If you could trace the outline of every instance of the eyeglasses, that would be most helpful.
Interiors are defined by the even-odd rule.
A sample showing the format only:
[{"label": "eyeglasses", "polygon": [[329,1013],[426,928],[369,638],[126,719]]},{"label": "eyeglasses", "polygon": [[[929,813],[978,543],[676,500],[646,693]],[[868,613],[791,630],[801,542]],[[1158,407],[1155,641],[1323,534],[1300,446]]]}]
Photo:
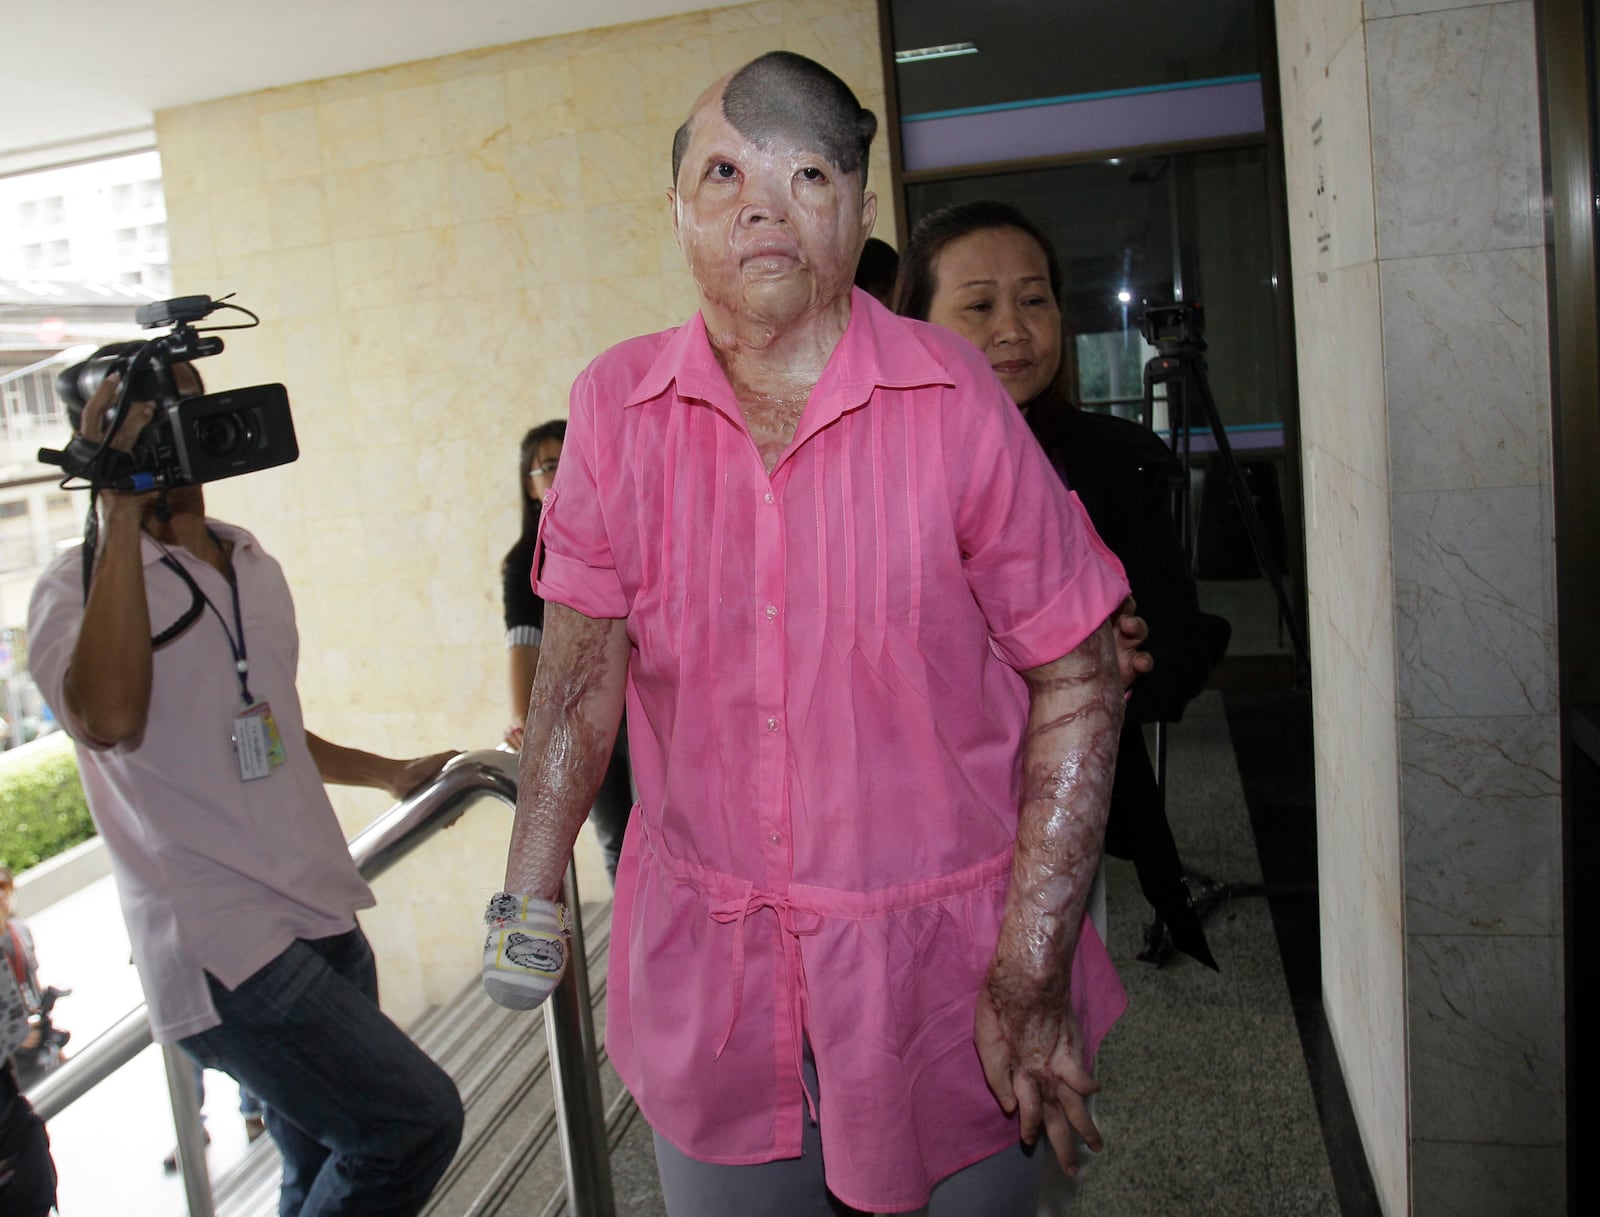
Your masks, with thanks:
[{"label": "eyeglasses", "polygon": [[529,476],[541,475],[548,478],[552,476],[556,473],[559,463],[555,460],[548,460],[533,467],[529,472]]}]

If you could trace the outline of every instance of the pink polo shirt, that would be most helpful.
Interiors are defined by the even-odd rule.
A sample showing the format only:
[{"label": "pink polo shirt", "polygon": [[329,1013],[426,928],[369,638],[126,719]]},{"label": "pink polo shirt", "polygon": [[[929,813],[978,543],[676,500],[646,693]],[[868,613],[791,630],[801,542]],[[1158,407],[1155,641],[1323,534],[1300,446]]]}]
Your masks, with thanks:
[{"label": "pink polo shirt", "polygon": [[[627,702],[631,760],[641,799],[618,870],[606,1035],[612,1061],[653,1127],[693,1158],[734,1165],[798,1156],[808,1104],[798,1072],[803,1040],[816,1056],[826,1176],[833,1193],[857,1208],[890,1212],[922,1206],[936,1181],[1016,1140],[1017,1129],[987,1090],[972,1037],[976,997],[997,940],[1015,839],[1027,694],[1019,672],[1068,654],[1113,611],[1128,590],[1120,567],[1060,482],[978,351],[943,330],[896,317],[857,290],[850,323],[810,400],[794,441],[768,476],[699,317],[678,329],[635,339],[607,351],[575,381],[561,469],[544,505],[540,594],[592,617],[625,617],[632,645]],[[1073,968],[1073,1005],[1092,1049],[1127,1002],[1101,941],[1086,918]]]}]

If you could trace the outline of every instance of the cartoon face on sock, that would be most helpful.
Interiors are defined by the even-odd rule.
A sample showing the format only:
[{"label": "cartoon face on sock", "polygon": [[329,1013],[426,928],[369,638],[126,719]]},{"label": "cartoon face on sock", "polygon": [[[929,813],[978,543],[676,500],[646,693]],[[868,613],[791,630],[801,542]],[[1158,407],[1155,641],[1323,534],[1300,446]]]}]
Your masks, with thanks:
[{"label": "cartoon face on sock", "polygon": [[517,966],[552,974],[559,972],[564,965],[564,943],[558,938],[536,937],[513,931],[507,936],[504,953],[506,959]]}]

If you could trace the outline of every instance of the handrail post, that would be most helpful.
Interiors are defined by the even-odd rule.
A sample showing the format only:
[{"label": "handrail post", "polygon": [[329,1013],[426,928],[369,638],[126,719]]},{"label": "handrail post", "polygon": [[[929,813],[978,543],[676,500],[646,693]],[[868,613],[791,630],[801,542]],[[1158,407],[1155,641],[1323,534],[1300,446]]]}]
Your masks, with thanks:
[{"label": "handrail post", "polygon": [[563,898],[573,916],[567,975],[545,1006],[545,1024],[558,1127],[567,1183],[568,1217],[616,1217],[609,1159],[609,1148],[597,1073],[598,1050],[590,1006],[585,944],[583,938],[581,908],[575,864],[569,862],[563,884]]},{"label": "handrail post", "polygon": [[[574,913],[568,974],[545,1007],[545,1023],[567,1187],[569,1217],[615,1217],[608,1142],[598,1080],[598,1046],[594,1031],[576,869],[570,862],[564,881],[564,900]],[[364,877],[371,880],[457,818],[469,802],[486,795],[514,808],[516,801],[515,756],[498,750],[484,750],[457,757],[426,786],[396,804],[349,842],[352,857]],[[132,1059],[152,1042],[146,1006],[140,1005],[30,1089],[29,1097],[41,1118],[49,1120]],[[179,1047],[162,1046],[190,1217],[215,1217],[192,1061]]]},{"label": "handrail post", "polygon": [[177,1143],[176,1154],[184,1185],[189,1217],[214,1217],[215,1211],[200,1115],[200,1105],[195,1076],[196,1062],[176,1044],[162,1044],[161,1048],[171,1103]]}]

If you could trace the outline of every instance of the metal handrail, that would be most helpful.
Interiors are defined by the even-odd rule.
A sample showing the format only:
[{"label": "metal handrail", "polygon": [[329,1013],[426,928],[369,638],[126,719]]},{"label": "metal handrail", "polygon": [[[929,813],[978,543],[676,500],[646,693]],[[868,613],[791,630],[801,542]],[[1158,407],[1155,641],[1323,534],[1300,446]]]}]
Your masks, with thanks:
[{"label": "metal handrail", "polygon": [[[560,1129],[571,1217],[613,1217],[614,1205],[595,1065],[594,1037],[581,917],[574,915],[568,974],[545,1010],[555,1086],[556,1119]],[[516,756],[502,750],[480,750],[455,756],[430,782],[390,808],[348,842],[351,857],[364,879],[373,880],[459,818],[474,801],[486,795],[516,806]],[[139,1005],[28,1091],[28,1100],[46,1122],[133,1059],[153,1042],[145,1004]],[[179,1158],[189,1194],[191,1217],[212,1213],[193,1083],[175,1079],[170,1044],[167,1065],[179,1131]],[[568,865],[563,896],[575,913],[581,909],[574,866]]]}]

